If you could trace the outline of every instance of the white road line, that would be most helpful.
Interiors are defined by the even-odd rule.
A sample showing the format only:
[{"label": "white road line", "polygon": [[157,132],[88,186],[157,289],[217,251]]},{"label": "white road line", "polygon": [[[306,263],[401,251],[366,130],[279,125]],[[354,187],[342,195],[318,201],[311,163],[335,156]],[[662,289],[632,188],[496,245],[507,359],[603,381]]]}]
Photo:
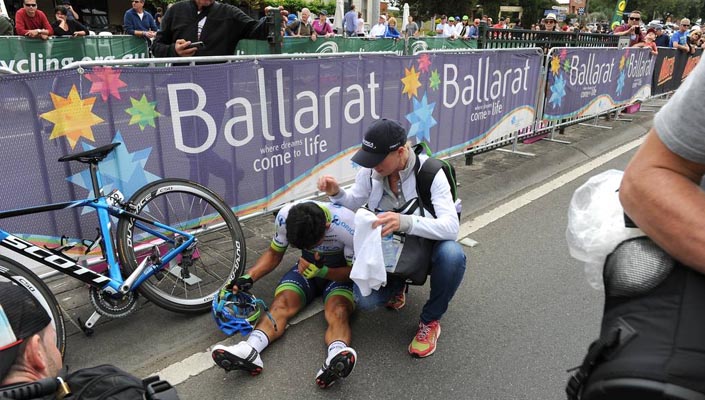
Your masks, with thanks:
[{"label": "white road line", "polygon": [[508,214],[522,207],[585,174],[621,155],[637,147],[642,144],[645,138],[642,137],[619,147],[592,160],[583,165],[572,170],[528,192],[497,207],[461,225],[458,237],[464,238],[482,228],[494,222]]},{"label": "white road line", "polygon": [[[508,214],[522,207],[617,157],[635,148],[643,142],[643,137],[611,151],[540,186],[460,226],[459,238],[463,238]],[[182,383],[191,377],[199,374],[215,366],[210,355],[210,348],[206,351],[194,354],[161,370],[149,375],[157,375],[175,385]],[[294,325],[323,311],[322,303],[314,303],[304,313],[290,323]],[[216,344],[233,344],[233,339],[227,339]]]}]

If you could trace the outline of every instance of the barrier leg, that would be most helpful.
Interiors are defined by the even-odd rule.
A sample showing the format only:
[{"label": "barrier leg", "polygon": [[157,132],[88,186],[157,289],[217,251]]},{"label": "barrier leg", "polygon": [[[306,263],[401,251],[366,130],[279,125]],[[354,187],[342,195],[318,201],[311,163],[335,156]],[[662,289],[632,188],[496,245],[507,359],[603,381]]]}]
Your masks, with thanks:
[{"label": "barrier leg", "polygon": [[514,154],[527,157],[535,157],[535,154],[526,152],[519,151],[517,150],[518,136],[518,131],[515,131],[513,137],[512,145],[512,149],[510,150],[505,149],[501,148],[498,148],[497,151],[505,152]]},{"label": "barrier leg", "polygon": [[612,129],[612,127],[603,125],[601,125],[597,122],[599,122],[598,117],[600,116],[595,116],[592,123],[579,123],[579,125],[586,126],[603,129]]}]

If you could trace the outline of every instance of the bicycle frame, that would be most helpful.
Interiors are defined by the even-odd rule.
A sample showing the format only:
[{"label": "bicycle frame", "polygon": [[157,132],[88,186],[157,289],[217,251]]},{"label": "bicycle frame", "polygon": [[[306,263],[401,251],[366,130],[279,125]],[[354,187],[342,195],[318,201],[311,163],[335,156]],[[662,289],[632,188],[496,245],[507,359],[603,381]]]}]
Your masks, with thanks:
[{"label": "bicycle frame", "polygon": [[[0,229],[0,250],[5,249],[20,256],[27,258],[100,289],[113,293],[124,293],[132,291],[175,258],[179,254],[194,243],[195,236],[156,221],[151,220],[109,204],[107,196],[101,196],[97,198],[51,204],[0,212],[0,219],[18,216],[71,208],[88,207],[95,209],[98,215],[100,234],[98,241],[102,241],[103,256],[108,264],[108,276],[100,274],[80,265],[73,259],[56,250],[38,246]],[[136,226],[174,246],[164,255],[160,257],[158,265],[146,265],[150,257],[146,257],[135,271],[123,281],[113,245],[110,216],[121,218],[134,218]],[[180,235],[186,240],[177,245],[176,241],[153,229],[149,225]]]}]

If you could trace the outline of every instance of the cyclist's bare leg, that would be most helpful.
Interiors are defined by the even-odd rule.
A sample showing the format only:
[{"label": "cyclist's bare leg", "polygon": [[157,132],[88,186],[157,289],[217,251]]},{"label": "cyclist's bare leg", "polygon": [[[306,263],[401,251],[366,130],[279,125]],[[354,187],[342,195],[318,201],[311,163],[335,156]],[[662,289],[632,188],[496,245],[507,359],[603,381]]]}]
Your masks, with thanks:
[{"label": "cyclist's bare leg", "polygon": [[328,324],[328,327],[325,333],[325,342],[327,346],[334,341],[339,340],[349,345],[351,342],[351,330],[349,320],[353,310],[353,303],[347,298],[340,295],[330,295],[325,304],[325,318]]},{"label": "cyclist's bare leg", "polygon": [[290,290],[284,290],[276,295],[270,307],[270,312],[272,317],[276,322],[276,330],[270,319],[264,315],[261,316],[255,328],[264,332],[269,339],[269,343],[273,342],[283,335],[288,322],[292,318],[303,308],[303,302],[301,297],[297,292]]}]

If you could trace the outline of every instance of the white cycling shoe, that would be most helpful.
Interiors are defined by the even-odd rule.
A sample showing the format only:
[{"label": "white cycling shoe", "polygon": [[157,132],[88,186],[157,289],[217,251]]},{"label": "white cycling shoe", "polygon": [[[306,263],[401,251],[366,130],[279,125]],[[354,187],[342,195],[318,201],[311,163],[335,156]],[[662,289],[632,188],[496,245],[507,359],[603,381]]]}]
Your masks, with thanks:
[{"label": "white cycling shoe", "polygon": [[235,345],[231,346],[215,345],[212,351],[212,358],[217,365],[227,371],[238,370],[243,370],[248,371],[252,376],[257,375],[263,370],[263,362],[258,352],[246,342],[243,341]]},{"label": "white cycling shoe", "polygon": [[357,358],[355,350],[350,347],[344,347],[334,354],[327,358],[325,363],[318,372],[316,378],[316,384],[320,387],[325,389],[335,383],[337,379],[348,377],[354,368]]}]

